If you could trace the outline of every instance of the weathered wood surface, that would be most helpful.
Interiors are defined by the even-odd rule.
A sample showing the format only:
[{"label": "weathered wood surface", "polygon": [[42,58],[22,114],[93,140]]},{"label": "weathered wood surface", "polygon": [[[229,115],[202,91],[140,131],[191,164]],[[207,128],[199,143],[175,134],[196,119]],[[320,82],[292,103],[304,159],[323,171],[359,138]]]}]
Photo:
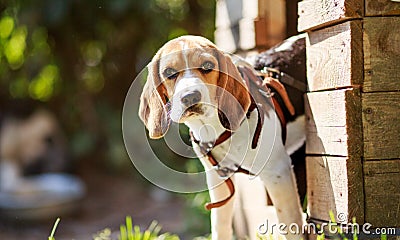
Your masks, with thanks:
[{"label": "weathered wood surface", "polygon": [[365,18],[363,21],[364,34],[363,32],[364,52],[364,82],[363,91],[367,92],[380,91],[400,91],[400,65],[400,17],[381,17],[379,18]]},{"label": "weathered wood surface", "polygon": [[330,221],[329,211],[333,212],[338,222],[349,222],[354,216],[360,224],[364,221],[364,209],[363,180],[361,158],[357,157],[348,157],[315,156],[306,158],[307,170],[308,194],[308,205],[311,218],[321,220]]},{"label": "weathered wood surface", "polygon": [[362,140],[361,105],[361,97],[359,89],[345,89],[341,90],[307,93],[305,112],[307,120],[307,135],[306,154],[317,154],[338,156],[362,156]]},{"label": "weathered wood surface", "polygon": [[254,20],[255,33],[255,37],[256,47],[260,48],[264,48],[269,45],[267,44],[269,43],[268,38],[267,26],[268,22],[266,18],[264,17],[259,17]]},{"label": "weathered wood surface", "polygon": [[391,15],[400,15],[400,2],[396,2],[391,0],[365,0],[365,15],[368,16],[372,16]]},{"label": "weathered wood surface", "polygon": [[313,32],[309,32],[306,43],[307,59],[307,76],[310,91],[315,91],[347,87],[362,85],[363,73],[363,60],[362,37],[362,25],[361,20],[357,20],[347,22]]},{"label": "weathered wood surface", "polygon": [[298,3],[298,13],[299,17],[298,22],[298,30],[301,31],[311,30],[331,25],[350,19],[360,18],[363,17],[364,11],[364,2],[361,0],[336,0],[332,1],[320,0],[304,0]]},{"label": "weathered wood surface", "polygon": [[368,161],[364,163],[365,213],[365,221],[372,224],[375,227],[400,227],[400,212],[399,208],[400,204],[400,159],[396,159],[394,160],[390,160]]},{"label": "weathered wood surface", "polygon": [[400,77],[400,69],[398,65],[400,61],[400,30],[400,17],[383,17],[381,18],[368,18],[347,22],[323,29],[307,33],[307,75],[309,83],[309,90],[314,91],[362,85],[364,92],[390,91],[400,91],[400,85],[398,81]]},{"label": "weathered wood surface", "polygon": [[362,117],[364,136],[364,159],[368,160],[371,159],[391,159],[400,158],[400,92],[381,92],[379,93],[366,93],[362,94]]}]

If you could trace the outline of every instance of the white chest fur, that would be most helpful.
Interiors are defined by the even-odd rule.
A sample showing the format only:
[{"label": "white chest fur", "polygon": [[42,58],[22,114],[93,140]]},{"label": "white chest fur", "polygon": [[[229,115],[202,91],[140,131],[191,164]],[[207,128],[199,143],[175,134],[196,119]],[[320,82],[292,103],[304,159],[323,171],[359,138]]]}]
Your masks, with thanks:
[{"label": "white chest fur", "polygon": [[[278,156],[281,155],[286,151],[289,155],[299,148],[305,141],[304,127],[304,116],[300,116],[293,122],[289,123],[287,127],[288,133],[286,146],[283,145],[281,134],[281,127],[279,119],[272,109],[265,116],[257,147],[253,150],[251,146],[255,132],[258,119],[257,109],[253,111],[248,119],[244,120],[239,129],[233,133],[231,137],[223,143],[213,148],[212,153],[213,157],[218,161],[220,166],[235,169],[237,165],[249,170],[256,175],[264,168],[274,168],[278,163],[274,163],[273,159],[282,159]],[[224,130],[217,117],[215,118],[209,118],[205,120],[198,120],[195,122],[186,123],[193,133],[194,137],[202,142],[214,142]],[[196,153],[199,157],[203,155],[200,150],[195,148]]]}]

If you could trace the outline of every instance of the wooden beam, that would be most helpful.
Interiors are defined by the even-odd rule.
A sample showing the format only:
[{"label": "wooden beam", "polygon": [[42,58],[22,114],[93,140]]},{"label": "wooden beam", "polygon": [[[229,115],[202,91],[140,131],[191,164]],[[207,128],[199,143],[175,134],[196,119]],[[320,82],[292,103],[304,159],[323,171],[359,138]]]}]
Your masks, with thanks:
[{"label": "wooden beam", "polygon": [[328,222],[331,220],[329,212],[332,211],[337,221],[346,223],[355,217],[358,223],[364,223],[364,207],[363,184],[362,166],[360,157],[348,157],[314,156],[306,158],[309,213],[311,218]]},{"label": "wooden beam", "polygon": [[304,0],[298,3],[298,13],[299,17],[298,22],[298,32],[307,31],[339,23],[349,19],[360,18],[364,15],[364,4],[363,0],[338,0],[334,1],[318,0]]},{"label": "wooden beam", "polygon": [[273,46],[273,45],[277,44],[286,38],[286,10],[285,1],[283,0],[265,0],[266,4],[265,6],[267,11],[266,15],[268,23],[267,28],[268,30],[269,46]]},{"label": "wooden beam", "polygon": [[307,76],[310,91],[316,91],[346,87],[358,86],[362,84],[363,74],[362,30],[362,24],[360,20],[355,20],[312,32],[308,32],[306,41],[307,61]]},{"label": "wooden beam", "polygon": [[381,92],[379,93],[364,93],[362,96],[362,118],[364,134],[364,157],[366,160],[373,159],[391,159],[400,158],[400,92]]},{"label": "wooden beam", "polygon": [[359,89],[346,89],[342,90],[306,93],[306,103],[305,112],[307,120],[307,135],[306,154],[316,154],[340,156],[361,156],[363,151],[361,113],[361,97]]},{"label": "wooden beam", "polygon": [[364,167],[365,211],[365,221],[372,224],[375,227],[400,227],[400,212],[399,208],[400,204],[400,159],[390,160],[391,161],[386,160],[368,161],[364,163]]},{"label": "wooden beam", "polygon": [[400,76],[400,70],[399,66],[400,60],[400,17],[382,17],[378,18],[365,18],[363,21],[363,30],[364,60],[364,77],[365,75],[363,91],[367,92],[382,91],[400,91],[400,86],[399,82]]},{"label": "wooden beam", "polygon": [[372,16],[393,15],[400,15],[400,2],[396,2],[391,0],[378,0],[380,1],[374,0],[365,0],[365,8],[366,12],[365,15],[368,16]]},{"label": "wooden beam", "polygon": [[298,34],[297,28],[298,24],[298,18],[296,17],[297,15],[298,9],[297,7],[299,0],[286,0],[286,36],[288,37],[293,36]]}]

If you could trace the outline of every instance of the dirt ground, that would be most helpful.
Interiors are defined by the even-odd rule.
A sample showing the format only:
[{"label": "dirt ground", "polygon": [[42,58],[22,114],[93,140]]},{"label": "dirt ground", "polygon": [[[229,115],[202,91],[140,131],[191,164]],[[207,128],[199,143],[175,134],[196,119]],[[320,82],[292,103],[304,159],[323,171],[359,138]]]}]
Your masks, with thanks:
[{"label": "dirt ground", "polygon": [[[118,231],[120,224],[124,223],[127,215],[131,216],[135,225],[139,225],[144,230],[153,220],[157,220],[162,227],[162,231],[166,231],[178,234],[183,233],[183,199],[175,194],[162,191],[154,187],[138,182],[137,178],[130,176],[121,177],[93,171],[80,176],[86,185],[87,191],[86,197],[79,204],[79,208],[75,213],[68,216],[62,216],[55,235],[57,240],[68,240],[72,239],[81,240],[92,239],[94,234],[106,228],[110,228],[114,232]],[[0,222],[0,239],[9,240],[37,240],[41,239],[46,240],[49,235],[55,219],[38,222],[26,222],[16,219],[11,221],[2,219]],[[112,236],[117,236],[116,233]]]}]

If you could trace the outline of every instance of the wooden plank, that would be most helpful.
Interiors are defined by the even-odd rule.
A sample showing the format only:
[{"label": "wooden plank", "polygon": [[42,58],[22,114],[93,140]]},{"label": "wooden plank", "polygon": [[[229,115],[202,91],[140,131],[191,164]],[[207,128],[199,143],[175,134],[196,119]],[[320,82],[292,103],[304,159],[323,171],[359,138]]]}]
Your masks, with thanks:
[{"label": "wooden plank", "polygon": [[286,15],[286,5],[285,1],[265,0],[258,0],[258,16],[254,21],[256,40],[256,47],[260,50],[265,50],[277,44],[286,38],[286,30],[287,22],[285,17]]},{"label": "wooden plank", "polygon": [[256,47],[260,49],[266,49],[268,45],[268,39],[267,24],[267,19],[264,17],[259,17],[254,20],[255,34]]},{"label": "wooden plank", "polygon": [[307,131],[306,154],[318,154],[340,156],[362,156],[362,135],[361,112],[361,98],[359,89],[345,89],[341,90],[307,93],[306,98],[306,103],[305,112],[307,120]]},{"label": "wooden plank", "polygon": [[285,1],[268,0],[264,0],[264,5],[263,3],[265,17],[267,22],[266,29],[267,27],[267,32],[268,46],[270,47],[276,45],[287,37],[286,34],[286,10]]},{"label": "wooden plank", "polygon": [[310,91],[316,91],[328,89],[333,89],[343,87],[357,86],[362,83],[363,75],[363,63],[362,40],[362,25],[360,20],[356,20],[343,23],[338,25],[313,32],[308,32],[306,41],[307,61],[307,76]]},{"label": "wooden plank", "polygon": [[391,159],[400,158],[400,92],[381,92],[379,93],[366,93],[362,94],[362,117],[364,136],[364,157],[366,160],[373,159]]},{"label": "wooden plank", "polygon": [[367,92],[380,91],[400,91],[400,86],[399,82],[400,76],[400,70],[399,66],[400,60],[400,17],[383,17],[379,18],[364,18],[364,31],[363,35],[364,49],[364,73],[365,77],[363,91]]},{"label": "wooden plank", "polygon": [[400,213],[399,209],[400,203],[400,159],[390,160],[369,161],[364,163],[364,175],[365,195],[365,221],[372,224],[375,227],[400,227]]},{"label": "wooden plank", "polygon": [[400,18],[396,17],[384,17],[380,18],[365,18],[362,24],[361,20],[357,20],[343,23],[335,26],[307,33],[307,74],[310,91],[317,91],[336,88],[363,85],[363,91],[367,92],[384,91],[400,91],[400,85],[397,80],[400,78],[400,69],[397,63],[400,62],[400,44],[394,44],[400,41]]},{"label": "wooden plank", "polygon": [[400,15],[400,2],[391,0],[378,0],[380,1],[374,0],[365,0],[365,15],[368,16],[372,16],[393,15]]},{"label": "wooden plank", "polygon": [[364,204],[363,187],[362,162],[360,157],[348,157],[314,156],[313,157],[306,157],[308,198],[308,206],[311,218],[321,220],[327,221],[331,220],[328,212],[332,211],[338,222],[345,222],[350,221],[354,216],[359,224],[364,222]]},{"label": "wooden plank", "polygon": [[298,3],[298,13],[299,17],[298,22],[298,30],[299,32],[312,30],[318,28],[320,28],[335,24],[346,20],[363,17],[364,9],[364,4],[363,0],[337,0],[333,1],[319,0],[304,0]]}]

